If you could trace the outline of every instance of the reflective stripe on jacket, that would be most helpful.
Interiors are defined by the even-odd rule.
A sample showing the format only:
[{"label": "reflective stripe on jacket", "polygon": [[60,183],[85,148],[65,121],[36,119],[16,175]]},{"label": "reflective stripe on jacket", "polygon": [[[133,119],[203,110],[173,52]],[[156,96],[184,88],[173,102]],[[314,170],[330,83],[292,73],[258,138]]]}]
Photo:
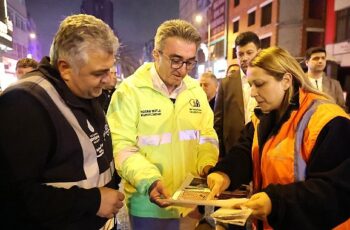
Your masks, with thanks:
[{"label": "reflective stripe on jacket", "polygon": [[[316,142],[318,136],[325,125],[335,117],[339,116],[348,117],[342,108],[330,102],[326,101],[324,97],[310,93],[306,93],[301,89],[299,98],[300,106],[298,110],[292,111],[289,118],[281,127],[278,133],[268,139],[264,145],[263,150],[259,149],[258,137],[258,133],[255,131],[254,134],[252,149],[253,169],[253,187],[256,192],[266,187],[270,184],[287,184],[305,180],[305,171],[308,160]],[[258,131],[259,120],[255,115],[252,120],[254,125],[254,129]],[[266,225],[263,229],[269,229]],[[339,229],[347,229],[345,228],[336,228]]]},{"label": "reflective stripe on jacket", "polygon": [[140,217],[169,218],[176,218],[186,211],[177,207],[160,208],[149,201],[148,188],[156,179],[162,179],[169,192],[173,194],[189,173],[198,176],[206,165],[215,165],[218,158],[218,145],[217,136],[213,128],[213,113],[208,103],[205,93],[200,87],[197,81],[188,76],[183,79],[186,89],[179,94],[174,103],[165,95],[153,88],[152,78],[150,73],[153,63],[147,63],[142,66],[130,77],[123,82],[114,94],[107,115],[112,134],[113,150],[116,161],[116,167],[119,173],[124,179],[125,191],[129,201],[128,205],[131,214]]},{"label": "reflective stripe on jacket", "polygon": [[[82,151],[83,158],[83,170],[85,175],[85,179],[70,181],[55,181],[45,183],[45,184],[60,188],[64,188],[68,189],[74,186],[87,189],[97,187],[102,187],[111,181],[114,172],[114,168],[112,158],[109,162],[109,167],[103,170],[99,166],[97,160],[99,156],[97,155],[96,150],[87,133],[83,130],[78,121],[76,117],[68,106],[64,102],[56,90],[49,81],[40,76],[31,76],[26,78],[22,81],[30,82],[35,84],[45,91],[54,104],[48,102],[44,103],[46,108],[48,105],[52,106],[56,106],[66,120],[70,125],[74,131],[79,141],[79,145]],[[33,88],[31,94],[36,95],[37,88]],[[41,101],[43,100],[41,96],[40,98],[36,97]],[[56,175],[56,178],[59,178],[59,175]],[[93,128],[93,127],[89,124]]]}]

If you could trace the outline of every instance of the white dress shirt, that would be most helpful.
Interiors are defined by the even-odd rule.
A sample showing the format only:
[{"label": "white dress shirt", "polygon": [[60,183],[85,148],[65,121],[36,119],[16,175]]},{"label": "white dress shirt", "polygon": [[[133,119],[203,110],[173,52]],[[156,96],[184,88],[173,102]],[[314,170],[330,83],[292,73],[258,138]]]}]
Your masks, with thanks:
[{"label": "white dress shirt", "polygon": [[312,84],[314,88],[319,89],[317,90],[321,91],[323,90],[323,86],[322,83],[323,77],[317,78],[319,79],[313,79],[315,78],[308,77]]},{"label": "white dress shirt", "polygon": [[169,91],[167,87],[163,81],[158,74],[156,70],[154,64],[151,69],[151,72],[152,80],[154,88],[160,92],[167,97],[172,99],[176,99],[179,94],[186,89],[186,85],[181,81],[180,85],[173,90],[173,92],[169,93]]},{"label": "white dress shirt", "polygon": [[241,69],[240,72],[242,85],[243,97],[244,106],[245,124],[246,124],[251,121],[251,116],[252,116],[254,112],[254,108],[258,105],[257,104],[256,100],[252,97],[251,96],[251,88],[247,80],[247,78],[243,71]]}]

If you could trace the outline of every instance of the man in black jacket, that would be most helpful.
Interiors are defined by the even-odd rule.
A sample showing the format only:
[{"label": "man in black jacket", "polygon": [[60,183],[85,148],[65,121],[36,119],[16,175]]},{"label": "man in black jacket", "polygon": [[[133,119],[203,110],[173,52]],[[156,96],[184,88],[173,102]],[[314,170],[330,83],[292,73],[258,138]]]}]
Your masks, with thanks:
[{"label": "man in black jacket", "polygon": [[42,60],[38,69],[17,84],[5,90],[0,99],[0,125],[2,130],[0,135],[1,172],[0,176],[1,208],[3,209],[1,227],[11,225],[11,229],[111,229],[116,221],[114,217],[123,204],[124,195],[117,190],[118,179],[114,166],[110,133],[103,111],[96,98],[101,94],[104,85],[108,79],[109,71],[115,62],[114,58],[119,44],[112,30],[102,21],[90,15],[74,15],[66,18],[61,24],[51,46],[51,57]]},{"label": "man in black jacket", "polygon": [[117,81],[117,75],[116,68],[114,65],[110,70],[109,75],[109,79],[107,83],[104,87],[101,94],[98,98],[99,101],[105,113],[107,113],[108,108],[113,94],[116,89]]}]

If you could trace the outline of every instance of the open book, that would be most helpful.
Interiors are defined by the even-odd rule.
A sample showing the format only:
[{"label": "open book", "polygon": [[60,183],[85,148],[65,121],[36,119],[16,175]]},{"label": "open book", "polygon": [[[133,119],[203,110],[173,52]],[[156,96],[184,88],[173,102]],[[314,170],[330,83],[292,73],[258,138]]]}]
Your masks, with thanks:
[{"label": "open book", "polygon": [[210,190],[207,185],[206,178],[200,178],[188,175],[180,187],[176,191],[173,195],[171,199],[166,200],[171,204],[177,206],[187,206],[196,205],[215,206],[222,207],[210,215],[215,219],[221,222],[239,225],[243,226],[251,213],[251,210],[247,208],[235,209],[233,207],[242,203],[246,202],[249,195],[249,186],[245,186],[232,192],[228,191],[224,191],[217,199],[213,200],[207,200]]}]

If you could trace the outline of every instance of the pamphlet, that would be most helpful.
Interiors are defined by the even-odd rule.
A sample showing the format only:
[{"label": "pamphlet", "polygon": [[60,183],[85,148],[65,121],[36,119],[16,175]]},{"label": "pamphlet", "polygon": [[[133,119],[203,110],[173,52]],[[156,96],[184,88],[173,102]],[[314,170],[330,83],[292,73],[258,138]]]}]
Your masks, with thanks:
[{"label": "pamphlet", "polygon": [[194,177],[193,175],[188,175],[182,184],[173,195],[171,199],[166,199],[170,204],[178,206],[184,206],[186,207],[196,205],[200,205],[222,207],[210,215],[213,217],[213,218],[221,222],[239,225],[243,226],[251,213],[251,209],[246,208],[242,207],[238,209],[234,207],[247,201],[249,196],[249,186],[245,186],[232,192],[230,191],[224,191],[217,199],[211,200],[207,200],[210,190],[208,186],[205,178]]},{"label": "pamphlet", "polygon": [[247,220],[252,212],[252,210],[248,208],[242,207],[242,209],[235,209],[221,208],[217,210],[209,216],[222,223],[234,224],[235,225],[244,226]]}]

